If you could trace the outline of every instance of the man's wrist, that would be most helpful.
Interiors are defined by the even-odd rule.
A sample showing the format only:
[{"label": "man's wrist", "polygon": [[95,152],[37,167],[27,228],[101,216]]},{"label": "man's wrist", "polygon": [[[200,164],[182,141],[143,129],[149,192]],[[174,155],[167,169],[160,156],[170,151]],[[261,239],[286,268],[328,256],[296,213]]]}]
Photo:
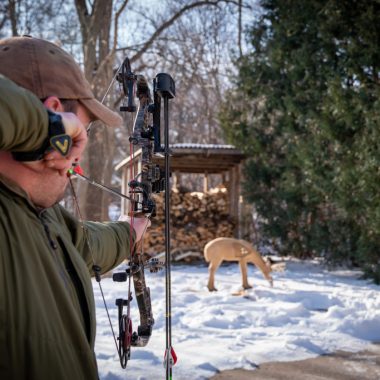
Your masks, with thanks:
[{"label": "man's wrist", "polygon": [[62,120],[61,116],[47,109],[48,117],[48,137],[44,141],[41,147],[33,151],[25,152],[12,152],[13,158],[18,161],[35,161],[43,159],[44,155],[49,151],[53,149],[59,152],[63,157],[69,154],[72,143],[72,140],[70,136],[65,133],[65,129]]}]

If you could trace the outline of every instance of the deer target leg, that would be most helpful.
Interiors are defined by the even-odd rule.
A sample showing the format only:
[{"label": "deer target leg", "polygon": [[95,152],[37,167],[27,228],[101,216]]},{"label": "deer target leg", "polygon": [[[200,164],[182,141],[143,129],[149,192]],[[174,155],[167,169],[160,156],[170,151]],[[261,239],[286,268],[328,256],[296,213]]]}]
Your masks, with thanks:
[{"label": "deer target leg", "polygon": [[250,289],[253,287],[248,283],[247,272],[247,263],[245,260],[241,260],[239,263],[242,277],[242,285],[244,289]]},{"label": "deer target leg", "polygon": [[209,278],[207,288],[208,286],[209,291],[217,291],[217,290],[214,285],[215,279],[215,273],[218,268],[222,262],[224,260],[217,259],[219,260],[210,261],[209,268],[208,267],[209,274]]}]

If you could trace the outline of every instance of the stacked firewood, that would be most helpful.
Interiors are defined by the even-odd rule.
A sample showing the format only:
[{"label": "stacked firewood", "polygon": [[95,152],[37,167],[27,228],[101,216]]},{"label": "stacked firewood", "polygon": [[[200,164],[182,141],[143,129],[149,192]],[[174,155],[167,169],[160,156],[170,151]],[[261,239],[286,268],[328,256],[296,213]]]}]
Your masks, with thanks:
[{"label": "stacked firewood", "polygon": [[[217,237],[233,237],[236,223],[229,214],[228,209],[228,198],[227,193],[222,191],[205,193],[172,191],[170,198],[170,218],[171,226],[170,230],[171,240],[171,251],[175,260],[176,255],[188,259],[184,261],[190,261],[196,258],[202,257],[203,248],[207,242]],[[145,235],[144,240],[144,251],[152,256],[165,251],[165,226],[164,195],[155,196],[157,207],[157,213],[156,217],[152,219],[152,224]],[[186,254],[188,252],[193,254]]]}]

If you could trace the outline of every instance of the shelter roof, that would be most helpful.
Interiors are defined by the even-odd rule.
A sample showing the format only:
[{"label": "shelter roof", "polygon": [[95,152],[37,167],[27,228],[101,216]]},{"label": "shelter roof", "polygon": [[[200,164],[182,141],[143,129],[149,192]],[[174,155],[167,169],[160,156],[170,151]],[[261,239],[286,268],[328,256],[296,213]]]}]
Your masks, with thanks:
[{"label": "shelter roof", "polygon": [[[178,171],[184,173],[221,173],[227,171],[245,159],[246,157],[241,151],[232,145],[214,144],[204,144],[183,143],[179,144],[173,144],[169,146],[172,154],[170,160],[171,171]],[[115,167],[117,170],[122,168],[130,162],[131,158],[127,157]],[[154,161],[161,165],[164,161],[164,157],[155,156]],[[134,159],[138,160],[141,153],[141,149],[134,154]]]}]

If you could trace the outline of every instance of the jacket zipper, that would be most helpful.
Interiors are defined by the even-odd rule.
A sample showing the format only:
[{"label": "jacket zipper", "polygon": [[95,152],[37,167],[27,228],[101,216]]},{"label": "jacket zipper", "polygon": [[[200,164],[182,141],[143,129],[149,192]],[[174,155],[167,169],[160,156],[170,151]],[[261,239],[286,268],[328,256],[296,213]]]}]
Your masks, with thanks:
[{"label": "jacket zipper", "polygon": [[[64,282],[66,287],[70,288],[72,286],[79,305],[81,310],[83,320],[83,324],[86,334],[89,343],[91,340],[90,315],[86,298],[83,288],[80,292],[80,287],[83,287],[75,271],[75,269],[71,261],[69,261],[71,267],[69,268],[63,262],[64,267],[61,266],[59,259],[55,256],[59,271]],[[56,252],[60,245],[53,239],[48,225],[44,216],[45,209],[37,214],[42,224],[46,235],[50,245],[54,252]],[[64,245],[62,241],[60,241],[63,257],[65,257],[65,249]],[[85,300],[84,304],[81,300]],[[71,260],[68,257],[67,260]],[[60,239],[58,236],[58,241]]]},{"label": "jacket zipper", "polygon": [[38,213],[38,217],[43,227],[48,241],[53,253],[53,257],[57,266],[57,269],[63,282],[67,288],[70,286],[69,283],[70,280],[67,272],[65,268],[61,262],[60,261],[57,249],[59,248],[59,247],[56,241],[52,238],[52,233],[51,235],[50,229],[44,215],[45,211],[46,210],[43,210]]},{"label": "jacket zipper", "polygon": [[49,244],[53,250],[56,250],[58,247],[57,243],[54,241],[51,235],[49,227],[46,222],[43,215],[44,211],[43,211],[39,213],[38,216],[42,224],[46,235],[49,242]]}]

